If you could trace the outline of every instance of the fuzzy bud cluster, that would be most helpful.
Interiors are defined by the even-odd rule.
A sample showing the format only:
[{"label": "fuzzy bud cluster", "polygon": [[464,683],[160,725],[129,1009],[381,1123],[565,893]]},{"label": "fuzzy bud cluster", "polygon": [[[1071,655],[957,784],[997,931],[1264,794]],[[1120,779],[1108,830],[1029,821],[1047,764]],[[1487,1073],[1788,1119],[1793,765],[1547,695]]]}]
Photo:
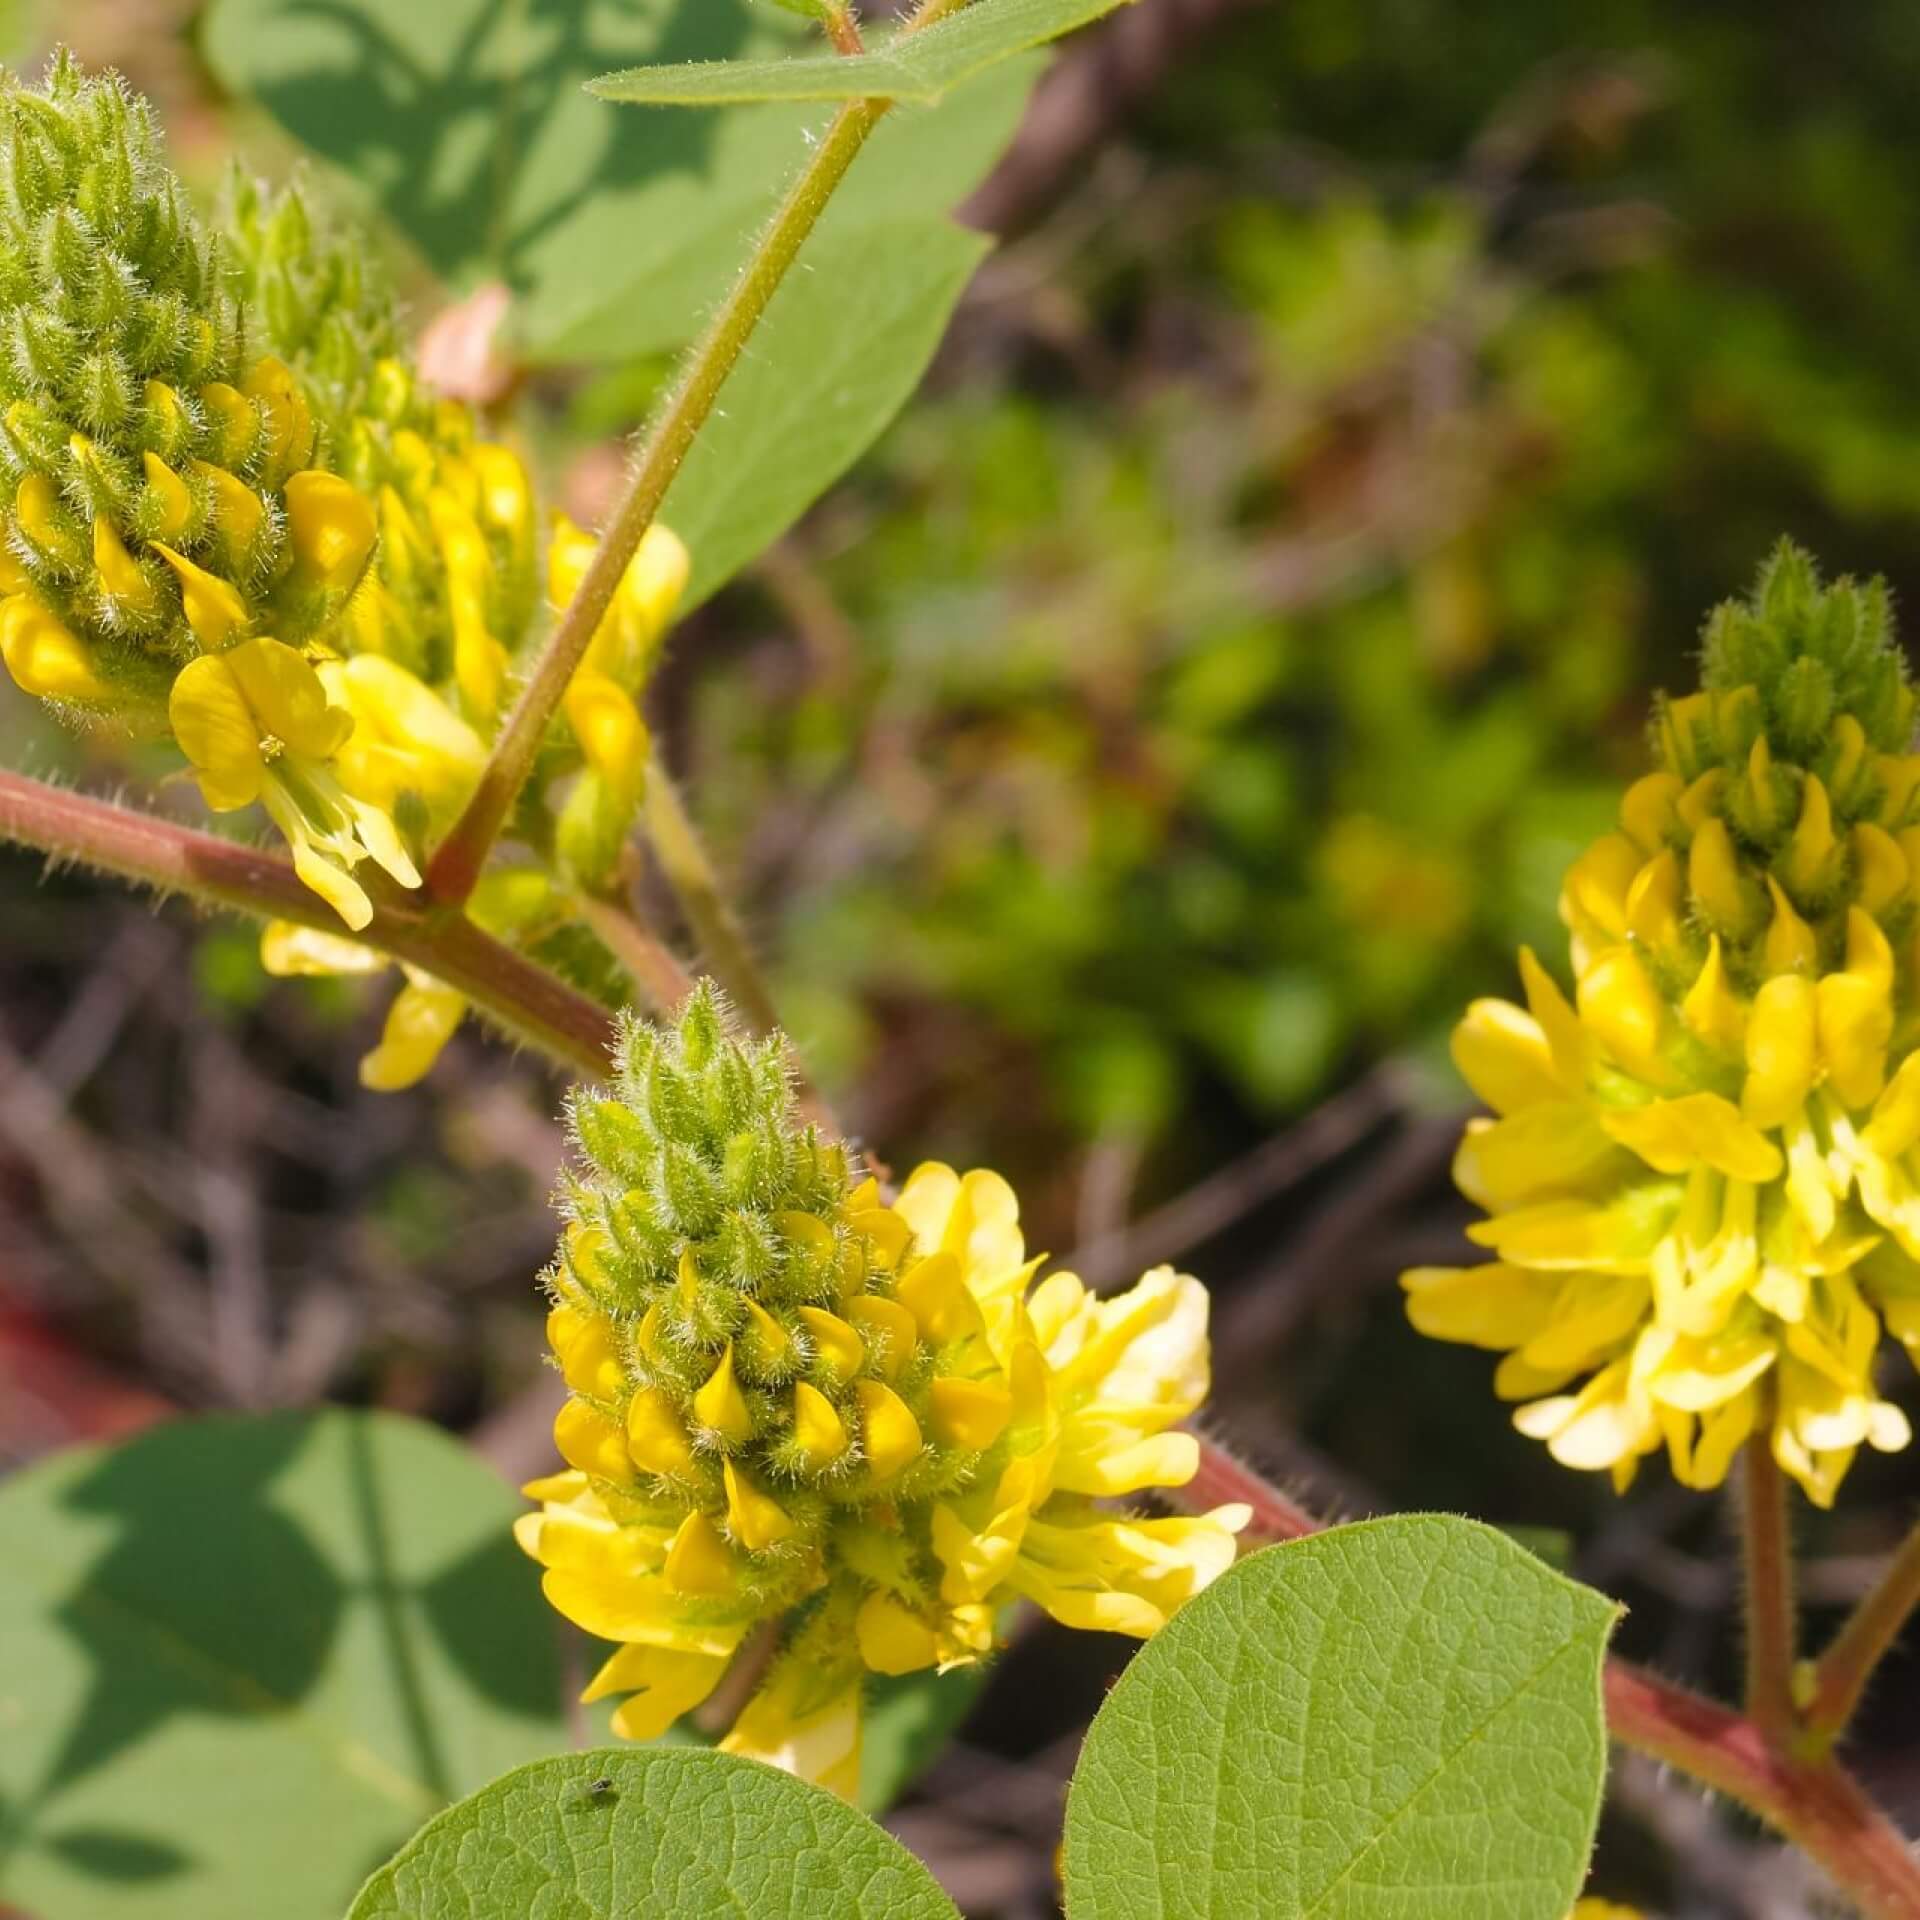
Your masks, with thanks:
[{"label": "fuzzy bud cluster", "polygon": [[671,1031],[632,1023],[623,1038],[615,1093],[578,1092],[569,1117],[586,1169],[565,1197],[570,1221],[554,1273],[550,1339],[572,1393],[555,1438],[568,1462],[674,1526],[665,1578],[689,1597],[708,1592],[771,1615],[819,1585],[831,1536],[849,1536],[966,1481],[1012,1412],[1006,1389],[975,1386],[977,1321],[951,1311],[961,1281],[951,1259],[907,1261],[909,1230],[850,1163],[847,1148],[797,1120],[783,1042],[746,1043],[732,1037],[720,1001],[702,988]]}]

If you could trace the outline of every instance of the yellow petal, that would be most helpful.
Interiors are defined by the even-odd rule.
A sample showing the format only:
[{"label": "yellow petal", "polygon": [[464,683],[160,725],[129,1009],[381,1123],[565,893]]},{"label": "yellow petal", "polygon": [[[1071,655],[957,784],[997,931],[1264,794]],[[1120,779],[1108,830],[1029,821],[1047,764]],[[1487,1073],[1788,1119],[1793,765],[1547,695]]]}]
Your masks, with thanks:
[{"label": "yellow petal", "polygon": [[695,1465],[692,1447],[684,1425],[673,1403],[657,1387],[638,1391],[629,1406],[626,1419],[626,1444],[633,1463],[646,1471],[666,1476],[685,1476]]},{"label": "yellow petal", "polygon": [[581,1698],[586,1703],[621,1692],[629,1696],[615,1712],[610,1725],[619,1738],[638,1741],[657,1740],[684,1714],[703,1702],[710,1695],[729,1665],[730,1657],[640,1644],[623,1645],[601,1669]]},{"label": "yellow petal", "polygon": [[702,1428],[717,1434],[732,1448],[744,1447],[753,1435],[752,1415],[735,1378],[733,1344],[729,1341],[710,1377],[694,1395],[692,1402],[694,1417]]},{"label": "yellow petal", "polygon": [[1519,964],[1530,1013],[1548,1043],[1555,1075],[1563,1092],[1576,1091],[1585,1085],[1588,1063],[1588,1043],[1578,1015],[1530,949],[1520,949]]},{"label": "yellow petal", "polygon": [[842,1384],[859,1373],[867,1360],[865,1345],[856,1329],[838,1315],[817,1307],[801,1306],[796,1313],[811,1338],[815,1361],[833,1385]]},{"label": "yellow petal", "polygon": [[1483,998],[1472,1003],[1465,1018],[1453,1030],[1451,1046],[1453,1060],[1474,1093],[1498,1114],[1505,1115],[1540,1102],[1563,1099],[1567,1091],[1556,1076],[1554,1058],[1540,1023],[1522,1009],[1504,1001]]},{"label": "yellow petal", "polygon": [[25,692],[36,697],[60,700],[94,701],[111,699],[114,691],[95,671],[86,644],[62,624],[35,596],[17,591],[0,602],[0,654],[12,679]]},{"label": "yellow petal", "polygon": [[567,719],[589,765],[621,793],[637,793],[642,776],[648,744],[648,733],[628,692],[605,675],[582,671],[574,676],[566,691],[563,703]]},{"label": "yellow petal", "polygon": [[765,1378],[785,1371],[789,1364],[793,1348],[793,1340],[780,1323],[755,1301],[749,1300],[747,1304],[747,1322],[739,1337],[742,1360],[753,1377]]},{"label": "yellow petal", "polygon": [[860,1334],[881,1375],[890,1381],[895,1379],[917,1348],[918,1328],[912,1313],[898,1302],[879,1295],[867,1294],[856,1297],[847,1305],[847,1318]]},{"label": "yellow petal", "polygon": [[156,612],[161,604],[158,593],[128,552],[112,524],[102,515],[95,518],[92,531],[92,550],[95,569],[107,594],[141,615]]},{"label": "yellow petal", "polygon": [[246,805],[259,795],[265,774],[260,726],[226,657],[210,653],[187,664],[176,677],[169,698],[169,722],[177,743],[201,774],[201,784],[209,805],[220,811]]},{"label": "yellow petal", "polygon": [[1673,773],[1662,771],[1644,776],[1629,787],[1623,798],[1619,815],[1621,827],[1648,856],[1661,851],[1678,831],[1677,804],[1685,784]]},{"label": "yellow petal", "polygon": [[317,468],[291,474],[284,487],[289,537],[298,577],[330,592],[347,593],[359,582],[373,549],[377,531],[373,506],[358,489],[338,475]]},{"label": "yellow petal", "polygon": [[266,515],[266,505],[258,494],[227,468],[197,459],[191,464],[196,475],[207,484],[211,496],[213,532],[222,544],[230,562],[239,563],[249,557]]},{"label": "yellow petal", "polygon": [[556,1417],[554,1429],[555,1444],[564,1459],[583,1472],[606,1480],[625,1481],[632,1479],[628,1451],[619,1427],[582,1399],[568,1399]]},{"label": "yellow petal", "polygon": [[849,1442],[844,1424],[833,1403],[807,1382],[796,1382],[794,1391],[793,1430],[795,1440],[807,1464],[816,1471],[823,1471],[833,1465],[846,1452]]},{"label": "yellow petal", "polygon": [[1877,915],[1906,892],[1910,877],[1907,859],[1898,842],[1884,830],[1867,822],[1854,827],[1850,836],[1857,901],[1869,914]]},{"label": "yellow petal", "polygon": [[750,1551],[759,1552],[792,1536],[794,1525],[789,1515],[774,1499],[758,1487],[729,1459],[723,1465],[729,1527],[735,1539]]},{"label": "yellow petal", "polygon": [[737,1590],[740,1567],[718,1530],[704,1513],[697,1510],[688,1513],[675,1534],[664,1567],[665,1582],[673,1591],[690,1596],[711,1597],[728,1596]]},{"label": "yellow petal", "polygon": [[1764,965],[1768,974],[1811,973],[1817,965],[1818,949],[1814,932],[1799,915],[1776,880],[1768,875],[1767,884],[1772,905],[1772,914],[1763,948]]},{"label": "yellow petal", "polygon": [[979,1303],[964,1281],[959,1261],[953,1253],[944,1249],[916,1262],[899,1280],[895,1295],[913,1316],[924,1338],[938,1346],[985,1329]]},{"label": "yellow petal", "polygon": [[560,1364],[562,1377],[572,1390],[591,1399],[617,1401],[624,1392],[627,1378],[612,1335],[612,1328],[605,1316],[564,1303],[552,1307],[546,1319],[546,1336]]},{"label": "yellow petal", "polygon": [[1893,1030],[1893,957],[1886,937],[1872,916],[1858,906],[1848,909],[1846,967],[1823,978],[1816,985],[1819,1046],[1833,1092],[1845,1107],[1856,1110],[1874,1103],[1884,1086],[1886,1049]]},{"label": "yellow petal", "polygon": [[856,1617],[855,1630],[863,1664],[872,1671],[888,1675],[901,1675],[936,1665],[941,1655],[936,1629],[920,1614],[889,1594],[875,1591],[864,1601]]},{"label": "yellow petal", "polygon": [[340,936],[278,920],[269,922],[262,932],[260,951],[262,968],[273,977],[316,976],[350,976],[383,972],[391,963],[386,955]]},{"label": "yellow petal", "polygon": [[242,392],[260,408],[267,464],[276,476],[304,465],[312,454],[314,439],[312,416],[299,383],[286,364],[274,356],[263,356],[249,368],[242,382]]},{"label": "yellow petal", "polygon": [[1681,1005],[1682,1020],[1699,1039],[1720,1052],[1738,1057],[1744,1052],[1747,1007],[1733,990],[1726,971],[1720,937],[1712,935],[1707,957]]},{"label": "yellow petal", "polygon": [[1548,1323],[1557,1290],[1551,1280],[1511,1265],[1496,1263],[1465,1269],[1428,1267],[1410,1270],[1401,1276],[1408,1318],[1418,1331],[1429,1337],[1500,1351],[1522,1347]]},{"label": "yellow petal", "polygon": [[143,471],[147,485],[158,504],[158,519],[152,524],[155,532],[169,539],[177,539],[187,526],[191,516],[191,495],[183,479],[154,451],[145,451],[142,456]]},{"label": "yellow petal", "polygon": [[411,1087],[427,1076],[462,1021],[468,1004],[464,994],[424,974],[404,985],[389,1008],[379,1044],[362,1058],[358,1072],[360,1083],[369,1090],[391,1092]]},{"label": "yellow petal", "polygon": [[1659,1100],[1639,1109],[1610,1111],[1602,1116],[1604,1131],[1661,1173],[1686,1173],[1697,1165],[1707,1165],[1733,1178],[1757,1183],[1777,1179],[1784,1165],[1779,1149],[1745,1119],[1731,1102],[1713,1093],[1698,1093],[1671,1100]]},{"label": "yellow petal", "polygon": [[1787,888],[1801,897],[1819,892],[1830,882],[1838,845],[1832,827],[1830,802],[1824,785],[1817,775],[1808,773],[1803,790],[1801,812],[1781,866]]},{"label": "yellow petal", "polygon": [[1706,820],[1694,835],[1688,858],[1688,889],[1713,930],[1737,941],[1753,930],[1758,920],[1758,898],[1743,871],[1725,823],[1717,817]]},{"label": "yellow petal", "polygon": [[992,1446],[1006,1428],[1012,1413],[1012,1391],[1002,1382],[943,1377],[935,1379],[929,1387],[930,1417],[934,1435],[942,1444],[981,1451]]},{"label": "yellow petal", "polygon": [[919,1457],[923,1444],[920,1429],[910,1408],[888,1386],[876,1380],[860,1380],[854,1387],[854,1397],[860,1409],[865,1455],[874,1480],[881,1481],[892,1478]]},{"label": "yellow petal", "polygon": [[789,1657],[742,1711],[731,1732],[719,1743],[719,1750],[761,1760],[826,1788],[851,1801],[858,1794],[861,1739],[860,1689],[857,1677],[826,1697],[824,1704],[809,1709],[802,1704],[802,1682],[808,1695],[817,1690],[816,1679]]},{"label": "yellow petal", "polygon": [[1635,951],[1621,946],[1599,956],[1581,978],[1578,988],[1579,1018],[1621,1066],[1636,1072],[1659,1075],[1666,1014],[1664,1003]]},{"label": "yellow petal", "polygon": [[1745,1118],[1755,1126],[1766,1130],[1781,1125],[1798,1109],[1815,1082],[1819,1065],[1814,988],[1811,982],[1796,973],[1781,973],[1765,982],[1755,996],[1746,1039],[1747,1075],[1740,1105]]},{"label": "yellow petal", "polygon": [[1920,1053],[1909,1054],[1877,1100],[1871,1118],[1863,1132],[1863,1143],[1874,1153],[1886,1159],[1898,1159],[1920,1140]]},{"label": "yellow petal", "polygon": [[180,582],[184,613],[190,628],[209,654],[224,648],[232,637],[249,623],[248,607],[232,584],[210,573],[167,544],[156,541],[151,544],[173,570]]}]

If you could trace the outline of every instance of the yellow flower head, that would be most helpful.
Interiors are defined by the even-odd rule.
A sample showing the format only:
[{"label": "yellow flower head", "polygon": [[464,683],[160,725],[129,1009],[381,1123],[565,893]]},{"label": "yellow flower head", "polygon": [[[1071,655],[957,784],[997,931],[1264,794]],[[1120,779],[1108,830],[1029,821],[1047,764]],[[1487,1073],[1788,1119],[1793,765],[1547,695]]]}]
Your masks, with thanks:
[{"label": "yellow flower head", "polygon": [[1746,1437],[1763,1431],[1783,1469],[1826,1506],[1860,1446],[1904,1448],[1909,1422],[1877,1392],[1874,1370],[1883,1326],[1912,1351],[1920,1341],[1920,949],[1920,757],[1910,752],[1914,707],[1881,584],[1822,587],[1808,558],[1784,545],[1764,571],[1752,603],[1723,605],[1707,625],[1702,692],[1663,705],[1655,732],[1660,766],[1626,792],[1618,827],[1574,863],[1562,894],[1577,987],[1571,1002],[1530,952],[1520,957],[1528,1007],[1479,1001],[1455,1032],[1455,1060],[1496,1118],[1471,1122],[1454,1166],[1459,1186],[1491,1216],[1471,1231],[1490,1264],[1407,1273],[1408,1314],[1422,1332],[1503,1352],[1495,1390],[1520,1403],[1514,1422],[1566,1464],[1631,1480],[1639,1458],[1664,1446],[1676,1476],[1696,1488],[1718,1485]]},{"label": "yellow flower head", "polygon": [[1179,1519],[1141,1517],[1095,1503],[1190,1480],[1198,1445],[1177,1428],[1207,1391],[1207,1295],[1198,1282],[1163,1268],[1111,1300],[1058,1273],[1035,1288],[1012,1192],[996,1174],[922,1166],[889,1206],[837,1143],[797,1124],[782,1042],[739,1043],[716,996],[703,988],[671,1033],[629,1028],[614,1096],[579,1095],[571,1117],[587,1168],[564,1196],[570,1220],[550,1283],[549,1339],[571,1394],[555,1425],[567,1470],[527,1489],[543,1505],[518,1528],[553,1605],[586,1630],[621,1644],[588,1695],[625,1694],[613,1724],[627,1738],[654,1738],[710,1692],[751,1630],[782,1622],[784,1646],[724,1743],[850,1793],[857,1778],[862,1677],[971,1663],[991,1650],[998,1609],[1026,1596],[1066,1623],[1145,1635],[1231,1563],[1244,1508]]},{"label": "yellow flower head", "polygon": [[226,812],[259,800],[287,838],[299,876],[356,932],[370,921],[373,907],[351,871],[367,855],[405,887],[417,887],[420,878],[387,812],[346,792],[331,763],[355,728],[351,712],[330,702],[320,676],[295,650],[272,638],[256,638],[190,662],[176,678],[169,701],[170,722],[210,808]]}]

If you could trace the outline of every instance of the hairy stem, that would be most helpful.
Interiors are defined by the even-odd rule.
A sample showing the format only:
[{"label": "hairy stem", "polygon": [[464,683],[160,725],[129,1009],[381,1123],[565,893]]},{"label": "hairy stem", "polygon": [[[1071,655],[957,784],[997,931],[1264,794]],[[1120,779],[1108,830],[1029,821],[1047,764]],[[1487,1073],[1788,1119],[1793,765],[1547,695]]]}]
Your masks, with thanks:
[{"label": "hairy stem", "polygon": [[[573,598],[545,643],[507,718],[467,807],[428,865],[427,890],[443,905],[465,901],[532,766],[542,739],[630,561],[766,308],[857,154],[893,103],[882,98],[849,101],[840,108],[752,251],[738,279],[689,356],[641,446],[624,492]],[[964,0],[925,0],[901,30],[909,33],[955,11]]]},{"label": "hairy stem", "polygon": [[623,901],[582,894],[578,903],[580,917],[618,960],[657,1014],[671,1017],[693,989],[693,976]]},{"label": "hairy stem", "polygon": [[1920,1604],[1920,1528],[1912,1529],[1885,1569],[1814,1666],[1810,1698],[1802,1719],[1805,1734],[1817,1750],[1824,1751],[1845,1731],[1874,1672]]},{"label": "hairy stem", "polygon": [[[285,859],[153,816],[0,769],[0,838],[161,890],[185,894],[205,904],[262,918],[279,918],[335,935],[346,932],[335,914],[301,882]],[[487,1018],[569,1068],[597,1078],[604,1072],[614,1024],[604,1008],[476,928],[456,910],[436,909],[418,895],[375,883],[373,921],[354,939],[424,969],[462,992]]]},{"label": "hairy stem", "polygon": [[[1772,1744],[1755,1720],[1613,1656],[1603,1671],[1603,1692],[1610,1736],[1620,1744],[1652,1757],[1736,1801],[1805,1851],[1870,1920],[1920,1920],[1920,1872],[1905,1839],[1850,1775],[1830,1760],[1801,1761]],[[1211,1440],[1202,1437],[1200,1469],[1180,1497],[1196,1509],[1224,1500],[1243,1500],[1254,1509],[1248,1535],[1265,1542],[1294,1540],[1319,1528],[1313,1516]]]},{"label": "hairy stem", "polygon": [[779,1025],[775,1003],[745,932],[720,883],[707,850],[687,811],[676,784],[657,758],[648,766],[643,804],[645,831],[664,875],[713,974],[755,1028],[765,1034]]},{"label": "hairy stem", "polygon": [[1747,1625],[1746,1712],[1777,1752],[1789,1751],[1799,1727],[1793,1696],[1796,1626],[1792,1555],[1785,1480],[1772,1452],[1770,1417],[1746,1443],[1740,1515]]}]

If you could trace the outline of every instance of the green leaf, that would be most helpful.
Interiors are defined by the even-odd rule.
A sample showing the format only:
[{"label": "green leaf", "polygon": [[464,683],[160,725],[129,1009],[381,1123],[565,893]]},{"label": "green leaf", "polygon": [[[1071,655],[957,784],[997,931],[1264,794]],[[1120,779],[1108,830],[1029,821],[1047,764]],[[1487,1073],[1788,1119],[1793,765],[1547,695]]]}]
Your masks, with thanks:
[{"label": "green leaf", "polygon": [[1409,1920],[1564,1920],[1583,1882],[1606,1769],[1599,1672],[1614,1608],[1604,1597],[1553,1573],[1491,1527],[1446,1516],[1403,1516],[1344,1527],[1250,1556],[1183,1609],[1129,1666],[1093,1722],[1069,1796],[1064,1872],[1071,1920]]},{"label": "green leaf", "polygon": [[944,222],[865,225],[820,234],[780,289],[662,505],[660,518],[687,543],[695,567],[682,611],[700,603],[789,526],[869,446],[911,395],[942,336],[952,310],[989,242]]},{"label": "green leaf", "polygon": [[593,1751],[535,1763],[508,1774],[434,1820],[364,1887],[347,1920],[610,1920],[730,1914],[770,1920],[957,1920],[956,1910],[923,1866],[879,1827],[832,1794],[755,1761],[698,1748]]},{"label": "green leaf", "polygon": [[338,1413],[180,1421],[118,1446],[66,1452],[0,1486],[0,1906],[97,1920],[334,1920],[365,1874],[440,1807],[511,1765],[566,1744],[555,1626],[508,1531],[520,1503],[477,1459],[433,1428],[388,1416]]},{"label": "green leaf", "polygon": [[[618,62],[767,56],[812,39],[810,29],[773,11],[704,0],[576,0],[564,7],[529,8],[512,0],[443,0],[401,7],[384,0],[213,0],[201,40],[216,75],[343,174],[409,238],[436,272],[457,287],[497,278],[514,289],[516,347],[531,361],[612,360],[670,351],[686,341],[730,285],[748,238],[767,218],[827,117],[819,106],[784,104],[715,117],[618,114],[583,92],[584,82]],[[838,224],[947,214],[983,178],[1014,133],[1040,66],[1038,56],[1008,64],[939,111],[889,115],[856,163],[825,218]]]},{"label": "green leaf", "polygon": [[1124,0],[976,0],[959,13],[917,32],[900,32],[884,45],[854,56],[820,53],[795,58],[710,60],[672,66],[651,64],[606,75],[589,83],[589,90],[603,98],[628,104],[706,106],[775,101],[818,101],[875,98],[931,103],[991,66],[1042,45],[1113,11]]}]

